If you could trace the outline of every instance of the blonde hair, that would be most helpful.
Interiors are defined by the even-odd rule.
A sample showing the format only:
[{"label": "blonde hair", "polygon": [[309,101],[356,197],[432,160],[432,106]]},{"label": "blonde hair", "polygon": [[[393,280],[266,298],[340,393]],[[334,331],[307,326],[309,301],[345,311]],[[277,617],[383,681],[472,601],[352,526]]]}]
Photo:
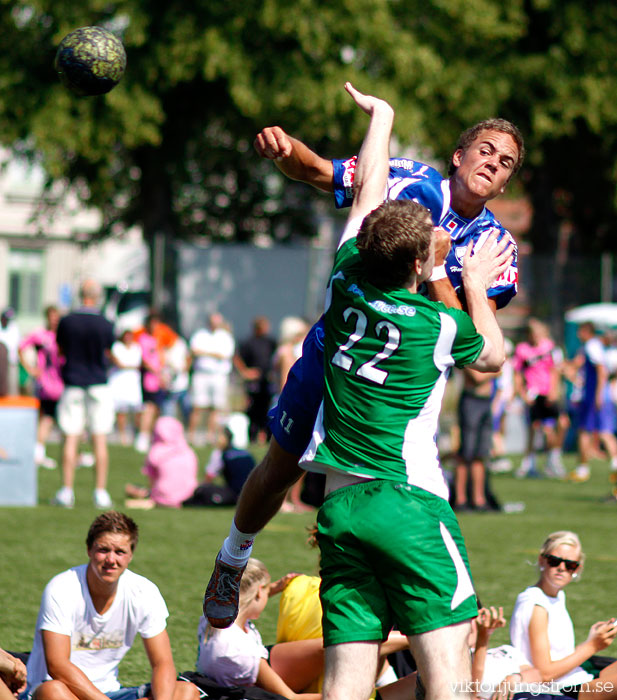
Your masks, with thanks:
[{"label": "blonde hair", "polygon": [[577,548],[579,552],[579,559],[581,566],[584,563],[585,557],[580,540],[577,534],[571,531],[557,531],[548,535],[541,547],[540,552],[541,557],[549,554],[561,545],[568,545]]},{"label": "blonde hair", "polygon": [[292,316],[287,316],[281,321],[279,333],[279,343],[282,344],[292,342],[306,334],[309,328],[307,323],[301,318]]},{"label": "blonde hair", "polygon": [[249,558],[246,568],[243,574],[240,586],[239,605],[240,610],[245,609],[255,598],[259,586],[269,584],[271,579],[270,575],[264,563],[255,558]]}]

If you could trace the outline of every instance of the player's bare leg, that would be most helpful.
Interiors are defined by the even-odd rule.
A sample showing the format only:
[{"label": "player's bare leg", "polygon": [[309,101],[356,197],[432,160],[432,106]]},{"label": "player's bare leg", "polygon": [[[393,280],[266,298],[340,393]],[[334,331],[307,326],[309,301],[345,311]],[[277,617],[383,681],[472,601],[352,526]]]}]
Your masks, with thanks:
[{"label": "player's bare leg", "polygon": [[238,614],[239,588],[243,572],[251,552],[254,537],[274,516],[279,510],[289,487],[299,479],[303,472],[298,466],[298,457],[280,447],[276,439],[272,438],[266,455],[260,464],[252,471],[244,485],[237,504],[234,520],[230,529],[230,533],[216,559],[213,572],[205,592],[203,606],[204,614],[215,628],[226,628],[232,624]]},{"label": "player's bare leg", "polygon": [[325,672],[323,688],[323,700],[368,700],[374,688],[379,654],[379,644],[375,642],[355,642],[328,646],[325,651]]},{"label": "player's bare leg", "polygon": [[241,492],[236,508],[234,519],[237,529],[243,532],[259,532],[274,516],[279,511],[288,490],[305,472],[298,465],[298,456],[283,449],[273,436],[270,443],[268,451],[261,463],[251,472]]},{"label": "player's bare leg", "polygon": [[410,648],[418,667],[419,676],[426,691],[426,700],[459,700],[475,697],[471,691],[471,658],[468,643],[471,624],[467,621],[408,637]]}]

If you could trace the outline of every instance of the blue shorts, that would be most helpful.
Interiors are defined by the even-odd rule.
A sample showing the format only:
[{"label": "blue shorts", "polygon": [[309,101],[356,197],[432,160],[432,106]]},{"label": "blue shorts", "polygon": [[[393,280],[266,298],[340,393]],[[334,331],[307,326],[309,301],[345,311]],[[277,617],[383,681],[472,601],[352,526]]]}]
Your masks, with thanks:
[{"label": "blue shorts", "polygon": [[595,400],[583,401],[579,404],[578,411],[578,428],[583,431],[592,432],[611,433],[615,432],[616,422],[615,408],[611,401],[605,401],[599,409],[595,407]]},{"label": "blue shorts", "polygon": [[294,455],[301,456],[310,442],[316,417],[323,398],[324,378],[323,358],[324,346],[324,330],[322,317],[311,329],[304,340],[301,356],[292,367],[277,403],[269,412],[269,427],[274,437],[282,448]]},{"label": "blue shorts", "polygon": [[123,687],[116,691],[112,691],[105,694],[111,700],[138,700],[145,697],[150,693],[151,686],[150,682],[136,687]]},{"label": "blue shorts", "polygon": [[[146,697],[150,692],[151,686],[150,682],[136,687],[122,687],[118,690],[109,692],[104,694],[111,700],[138,700]],[[19,700],[30,700],[38,687],[37,688],[33,688],[30,693],[23,692],[19,697]]]}]

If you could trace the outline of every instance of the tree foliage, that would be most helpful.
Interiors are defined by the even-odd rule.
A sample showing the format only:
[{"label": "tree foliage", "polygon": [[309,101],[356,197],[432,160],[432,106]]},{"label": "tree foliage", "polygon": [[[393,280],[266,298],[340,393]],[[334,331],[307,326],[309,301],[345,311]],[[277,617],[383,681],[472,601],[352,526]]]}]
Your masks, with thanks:
[{"label": "tree foliage", "polygon": [[[0,84],[0,141],[17,151],[40,159],[51,177],[75,184],[85,201],[102,208],[105,234],[138,223],[148,238],[159,230],[175,236],[203,235],[224,239],[250,240],[261,234],[283,237],[311,231],[307,188],[282,186],[269,163],[258,161],[251,148],[253,136],[264,125],[278,123],[327,155],[346,155],[358,146],[366,121],[341,88],[346,79],[389,100],[397,110],[396,128],[400,142],[431,146],[436,156],[446,160],[461,130],[476,120],[499,115],[517,122],[526,136],[529,155],[519,185],[530,193],[536,210],[532,241],[539,251],[555,247],[562,219],[572,221],[575,245],[593,250],[614,249],[617,159],[614,60],[617,53],[617,5],[607,0],[509,0],[338,0],[255,1],[171,0],[165,3],[130,0],[0,0]],[[128,72],[118,87],[102,98],[76,98],[59,84],[53,72],[54,49],[66,32],[93,23],[117,30],[128,51]]]}]

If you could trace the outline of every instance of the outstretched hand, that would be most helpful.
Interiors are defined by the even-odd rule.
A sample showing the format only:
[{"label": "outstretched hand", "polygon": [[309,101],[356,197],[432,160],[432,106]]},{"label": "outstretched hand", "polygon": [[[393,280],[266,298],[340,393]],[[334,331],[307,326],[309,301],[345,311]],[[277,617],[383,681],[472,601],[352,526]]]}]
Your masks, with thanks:
[{"label": "outstretched hand", "polygon": [[367,115],[372,115],[377,108],[385,108],[390,111],[392,111],[391,107],[385,100],[359,92],[350,82],[346,82],[344,87],[355,102]]},{"label": "outstretched hand", "polygon": [[482,246],[474,252],[474,245],[470,243],[467,248],[463,262],[462,278],[464,285],[482,284],[488,290],[492,285],[508,268],[512,262],[513,258],[512,240],[509,236],[505,235],[497,242],[498,232],[494,231],[488,237]]},{"label": "outstretched hand", "polygon": [[300,575],[299,573],[291,572],[276,581],[270,583],[268,589],[268,595],[271,596],[282,592],[290,582],[290,581]]},{"label": "outstretched hand", "polygon": [[506,621],[503,612],[503,607],[499,606],[498,608],[492,606],[489,608],[481,608],[476,619],[478,630],[483,629],[489,632],[489,634],[506,625]]}]

